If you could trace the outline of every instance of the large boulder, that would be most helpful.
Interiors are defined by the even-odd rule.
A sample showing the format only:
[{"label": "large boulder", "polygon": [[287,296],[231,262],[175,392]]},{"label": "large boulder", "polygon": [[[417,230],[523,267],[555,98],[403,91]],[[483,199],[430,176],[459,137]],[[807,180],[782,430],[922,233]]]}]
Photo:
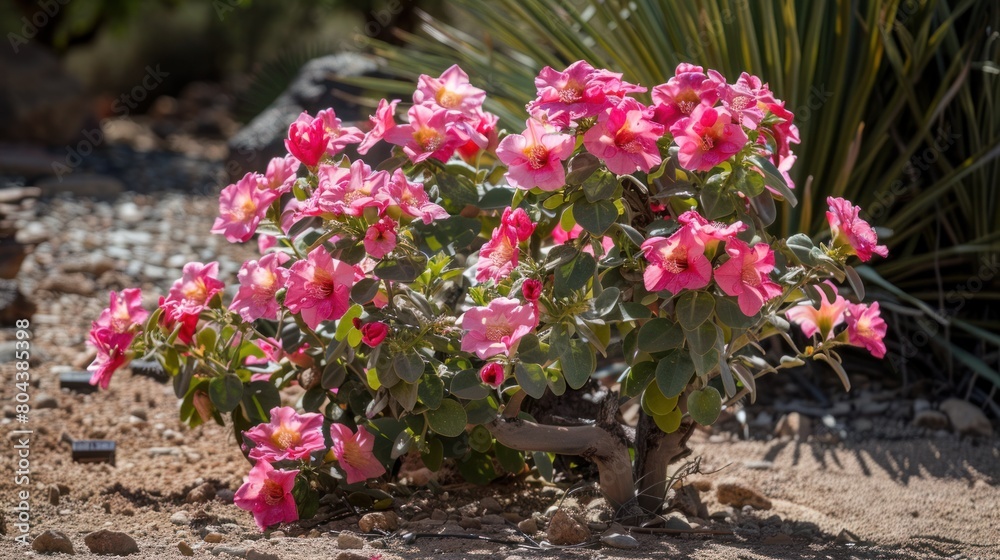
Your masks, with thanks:
[{"label": "large boulder", "polygon": [[341,53],[314,59],[305,64],[288,87],[275,101],[231,138],[229,144],[230,155],[226,163],[226,170],[230,180],[235,181],[248,172],[255,171],[263,172],[270,159],[285,154],[284,140],[289,126],[303,110],[313,114],[325,108],[333,108],[337,116],[346,124],[366,121],[372,110],[349,100],[363,93],[359,88],[342,84],[337,78],[343,77],[378,76],[378,66],[374,59],[354,53]]},{"label": "large boulder", "polygon": [[82,85],[64,70],[58,59],[43,48],[30,42],[18,46],[17,52],[10,48],[0,49],[0,110],[0,141],[15,143],[31,143],[62,147],[79,140],[84,129],[96,123]]}]

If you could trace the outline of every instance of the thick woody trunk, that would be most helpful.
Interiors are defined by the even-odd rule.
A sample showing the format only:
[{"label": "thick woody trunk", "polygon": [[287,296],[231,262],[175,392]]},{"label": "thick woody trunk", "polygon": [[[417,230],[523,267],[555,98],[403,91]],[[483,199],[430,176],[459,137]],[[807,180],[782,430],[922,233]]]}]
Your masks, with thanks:
[{"label": "thick woody trunk", "polygon": [[609,394],[602,403],[602,411],[594,424],[575,426],[550,426],[514,418],[499,418],[486,426],[500,443],[510,448],[526,451],[538,451],[580,456],[594,462],[598,467],[602,492],[612,507],[619,509],[630,505],[635,500],[635,489],[627,440],[624,430],[615,419],[617,403],[614,395]]},{"label": "thick woody trunk", "polygon": [[667,484],[668,466],[690,455],[692,451],[686,445],[694,430],[695,424],[690,418],[685,418],[676,432],[667,434],[660,430],[649,415],[642,413],[637,426],[635,447],[636,451],[636,459],[634,468],[635,478],[638,482],[638,505],[644,511],[651,514],[657,513],[665,501],[668,489]]}]

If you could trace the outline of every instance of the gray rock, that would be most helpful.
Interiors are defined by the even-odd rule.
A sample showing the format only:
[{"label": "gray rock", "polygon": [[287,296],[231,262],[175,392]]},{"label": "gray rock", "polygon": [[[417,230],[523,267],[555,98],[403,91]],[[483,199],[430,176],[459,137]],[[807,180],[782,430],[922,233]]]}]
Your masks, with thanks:
[{"label": "gray rock", "polygon": [[464,529],[469,530],[477,530],[482,528],[482,522],[478,518],[470,517],[462,517],[458,522],[459,526]]},{"label": "gray rock", "polygon": [[62,193],[68,193],[78,197],[113,197],[123,192],[125,188],[123,183],[115,177],[83,172],[63,175],[58,178],[40,180],[35,186],[41,189],[44,196],[51,196]]},{"label": "gray rock", "polygon": [[636,549],[640,547],[639,542],[633,537],[629,535],[625,535],[616,533],[601,535],[600,539],[602,543],[611,547],[621,549]]},{"label": "gray rock", "polygon": [[940,405],[940,410],[946,414],[955,432],[962,435],[967,435],[991,437],[993,432],[992,426],[981,409],[964,400],[953,398],[947,400]]},{"label": "gray rock", "polygon": [[481,499],[479,503],[480,508],[486,513],[493,513],[497,514],[501,513],[503,509],[501,505],[495,498],[490,497],[486,497]]},{"label": "gray rock", "polygon": [[338,553],[334,560],[370,560],[369,556],[364,555],[357,553],[349,551],[343,551]]},{"label": "gray rock", "polygon": [[225,555],[237,557],[241,558],[245,558],[247,554],[247,548],[224,546],[218,546],[211,549],[211,554],[215,556]]},{"label": "gray rock", "polygon": [[337,547],[343,549],[360,549],[364,548],[364,539],[354,533],[346,531],[342,531],[337,538]]},{"label": "gray rock", "polygon": [[75,554],[73,546],[68,536],[59,531],[53,530],[46,530],[33,540],[31,546],[34,551],[44,554],[56,553]]},{"label": "gray rock", "polygon": [[[304,65],[287,89],[269,106],[231,138],[229,142],[230,159],[226,163],[226,170],[230,180],[234,182],[247,173],[255,171],[263,172],[271,158],[287,154],[284,143],[289,125],[305,110],[312,116],[322,109],[333,108],[337,116],[346,124],[361,121],[367,122],[367,117],[371,110],[346,100],[343,94],[358,95],[362,93],[358,88],[338,83],[337,77],[377,76],[377,65],[373,59],[352,53],[343,53],[316,58]],[[369,152],[370,161],[376,161],[377,157],[373,152]],[[353,160],[357,154],[348,150],[347,154]]]},{"label": "gray rock", "polygon": [[134,539],[125,533],[105,530],[100,530],[89,534],[84,537],[85,544],[94,554],[125,556],[139,552],[139,548]]},{"label": "gray rock", "polygon": [[245,558],[248,560],[280,560],[279,556],[275,554],[262,552],[254,549],[251,549],[247,551]]},{"label": "gray rock", "polygon": [[949,421],[948,416],[944,413],[939,411],[926,409],[921,411],[916,414],[912,422],[914,426],[925,428],[932,430],[941,430],[949,428]]},{"label": "gray rock", "polygon": [[173,513],[169,519],[170,523],[182,526],[190,524],[191,520],[191,515],[186,511],[183,510]]},{"label": "gray rock", "polygon": [[33,408],[38,409],[51,409],[58,408],[59,405],[57,399],[50,395],[43,393],[36,395],[34,400],[34,404]]},{"label": "gray rock", "polygon": [[[0,74],[5,78],[0,84],[0,141],[15,143],[31,143],[57,146],[61,149],[57,161],[61,163],[70,158],[69,151],[75,152],[78,158],[84,156],[84,149],[66,145],[80,140],[84,129],[97,128],[97,123],[90,110],[90,104],[79,81],[64,70],[58,58],[35,42],[17,43],[15,48],[0,49]],[[48,173],[53,173],[50,160]],[[100,135],[99,128],[92,133]]]},{"label": "gray rock", "polygon": [[588,528],[568,515],[561,508],[554,513],[547,530],[547,538],[550,543],[557,545],[573,545],[583,543],[590,539],[590,532]]}]

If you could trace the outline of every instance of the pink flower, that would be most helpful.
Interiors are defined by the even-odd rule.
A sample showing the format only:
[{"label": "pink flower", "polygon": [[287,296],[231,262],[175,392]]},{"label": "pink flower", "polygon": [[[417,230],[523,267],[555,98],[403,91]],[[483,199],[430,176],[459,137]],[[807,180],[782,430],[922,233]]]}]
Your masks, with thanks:
[{"label": "pink flower", "polygon": [[501,225],[494,230],[490,239],[481,247],[477,267],[476,280],[482,282],[491,279],[499,281],[508,276],[513,269],[518,265],[519,253],[517,234],[512,228]]},{"label": "pink flower", "polygon": [[403,150],[413,163],[419,163],[431,157],[446,163],[457,147],[468,141],[468,137],[461,137],[456,133],[459,128],[446,110],[433,108],[425,105],[414,105],[408,110],[409,124],[396,126],[385,133],[385,140],[390,143],[402,146]]},{"label": "pink flower", "polygon": [[113,333],[124,333],[133,331],[135,327],[141,326],[149,316],[149,313],[142,308],[141,290],[136,288],[125,289],[119,294],[113,291],[109,295],[109,307],[104,309],[99,316],[98,320],[94,323],[95,327],[109,328]]},{"label": "pink flower", "polygon": [[863,263],[869,261],[874,253],[884,258],[888,256],[888,251],[886,245],[877,245],[878,238],[876,233],[867,222],[859,217],[860,208],[852,205],[849,201],[842,198],[828,197],[827,201],[830,209],[826,214],[832,233],[835,247],[847,250],[847,254],[856,254]]},{"label": "pink flower", "polygon": [[482,105],[485,98],[485,91],[474,87],[470,84],[469,77],[458,65],[453,65],[442,73],[439,78],[433,78],[427,75],[420,75],[417,88],[412,98],[415,104],[436,106],[447,110],[456,111],[467,116],[473,116]]},{"label": "pink flower", "polygon": [[112,328],[99,326],[95,321],[89,334],[89,343],[97,350],[97,355],[94,361],[86,368],[93,374],[89,382],[92,385],[99,385],[101,389],[107,389],[114,372],[129,362],[128,350],[136,336],[134,332],[115,332]]},{"label": "pink flower", "polygon": [[848,304],[848,309],[846,317],[848,338],[850,344],[866,348],[874,357],[883,358],[886,353],[886,347],[883,340],[887,331],[887,325],[880,316],[879,302],[873,302],[870,307],[863,304]]},{"label": "pink flower", "polygon": [[522,295],[528,302],[537,302],[542,293],[543,286],[541,282],[536,279],[530,278],[525,280],[522,286]]},{"label": "pink flower", "polygon": [[354,267],[337,259],[333,259],[327,250],[321,246],[310,252],[306,259],[295,262],[290,269],[285,300],[285,305],[292,313],[298,313],[310,328],[315,329],[322,321],[339,319],[348,310],[350,290],[355,281],[356,271]]},{"label": "pink flower", "polygon": [[368,228],[365,236],[363,242],[366,252],[373,258],[380,259],[391,252],[396,247],[396,222],[387,216],[383,216],[374,224]]},{"label": "pink flower", "polygon": [[373,454],[374,438],[363,426],[359,426],[356,434],[342,424],[331,424],[330,432],[333,443],[332,450],[341,467],[345,471],[348,484],[364,481],[371,478],[377,478],[386,472],[384,467]]},{"label": "pink flower", "polygon": [[799,130],[793,122],[794,118],[793,113],[785,108],[785,102],[781,101],[768,104],[767,108],[773,115],[783,120],[771,126],[772,135],[776,143],[776,154],[783,158],[791,155],[790,143],[800,144]]},{"label": "pink flower", "polygon": [[182,301],[161,297],[159,301],[159,306],[163,311],[160,320],[161,326],[169,332],[178,331],[177,340],[184,344],[190,344],[193,339],[202,307],[187,307]]},{"label": "pink flower", "polygon": [[401,169],[395,169],[388,183],[386,191],[390,207],[396,206],[402,214],[410,217],[419,219],[428,225],[435,220],[449,218],[449,213],[439,205],[430,202],[422,184],[409,181]]},{"label": "pink flower", "polygon": [[268,527],[280,523],[297,521],[299,517],[295,500],[291,493],[299,470],[277,470],[268,462],[259,460],[249,472],[243,484],[237,491],[234,498],[234,503],[237,507],[251,512],[258,527],[263,531]]},{"label": "pink flower", "polygon": [[748,141],[747,137],[741,126],[732,123],[732,116],[729,111],[723,108],[713,108],[700,105],[692,111],[690,117],[680,119],[670,129],[679,148],[678,161],[683,168],[690,170],[708,171],[718,164],[740,151]]},{"label": "pink flower", "polygon": [[746,230],[746,225],[739,221],[727,225],[717,222],[710,222],[694,210],[689,210],[678,216],[677,221],[683,225],[688,225],[697,236],[702,240],[706,247],[706,253],[713,256],[719,241],[725,242],[735,238],[736,234]]},{"label": "pink flower", "polygon": [[621,103],[600,115],[596,124],[585,133],[583,140],[587,150],[603,160],[609,170],[617,174],[633,173],[637,168],[645,172],[660,164],[661,158],[657,142],[664,132],[664,127],[648,118],[646,108],[632,98],[626,98]]},{"label": "pink flower", "polygon": [[764,112],[761,107],[766,102],[775,102],[774,98],[766,84],[762,84],[760,78],[743,72],[735,85],[726,85],[720,88],[721,98],[723,106],[730,111],[734,118],[735,122],[754,131],[764,116]]},{"label": "pink flower", "polygon": [[535,225],[531,220],[526,211],[522,208],[513,209],[509,207],[504,210],[501,219],[501,225],[510,228],[514,231],[516,239],[520,242],[525,242],[530,238],[535,229]]},{"label": "pink flower", "polygon": [[298,414],[292,407],[276,407],[270,410],[270,423],[260,424],[244,433],[245,437],[255,444],[248,455],[252,459],[272,463],[282,461],[292,461],[309,458],[312,453],[325,449],[322,430],[323,415],[315,413]]},{"label": "pink flower", "polygon": [[292,188],[297,176],[297,172],[300,165],[299,161],[294,157],[290,155],[272,158],[269,162],[264,177],[257,176],[258,182],[258,188],[266,190],[272,190],[276,191],[280,194],[291,192]]},{"label": "pink flower", "polygon": [[276,320],[279,306],[275,298],[276,292],[286,284],[289,274],[289,270],[280,266],[290,258],[284,253],[269,253],[258,261],[254,260],[246,261],[237,275],[241,287],[230,305],[230,310],[238,313],[245,321],[250,322],[261,318]]},{"label": "pink flower", "polygon": [[685,63],[680,63],[675,70],[675,75],[666,82],[653,88],[651,93],[654,105],[654,120],[668,128],[682,118],[689,116],[697,106],[703,104],[710,107],[719,99],[718,83],[708,78],[701,67]]},{"label": "pink flower", "polygon": [[285,146],[289,153],[301,162],[309,167],[315,167],[326,152],[329,141],[323,120],[313,118],[305,111],[289,126],[288,136],[285,140]]},{"label": "pink flower", "polygon": [[[565,244],[571,240],[577,239],[583,231],[582,225],[576,224],[568,231],[564,229],[562,223],[557,223],[551,234],[554,243],[559,244]],[[614,246],[614,240],[609,236],[601,236],[600,241],[605,254]],[[592,244],[588,244],[582,248],[583,252],[593,255],[594,251]]]},{"label": "pink flower", "polygon": [[376,347],[386,338],[389,333],[389,327],[385,323],[379,322],[366,323],[361,327],[362,337],[362,342],[370,347]]},{"label": "pink flower", "polygon": [[495,388],[500,386],[503,382],[505,378],[505,371],[503,365],[497,362],[489,362],[480,369],[479,375],[482,382]]},{"label": "pink flower", "polygon": [[835,285],[828,281],[824,281],[833,291],[835,298],[833,302],[829,301],[824,291],[820,290],[821,303],[819,309],[815,308],[809,301],[805,301],[789,309],[786,313],[787,320],[799,325],[805,335],[811,337],[820,334],[821,340],[828,340],[833,338],[833,329],[844,322],[848,303],[843,297],[838,294]]},{"label": "pink flower", "polygon": [[277,238],[269,235],[262,234],[257,237],[258,248],[258,252],[262,255],[267,254],[269,249],[274,248],[277,244]]},{"label": "pink flower", "polygon": [[317,113],[316,120],[322,121],[327,139],[326,152],[331,157],[335,156],[349,145],[359,143],[364,139],[365,135],[361,130],[355,127],[343,127],[341,121],[336,115],[332,108],[322,110]]},{"label": "pink flower", "polygon": [[480,359],[486,359],[499,354],[511,355],[515,350],[521,338],[532,331],[537,325],[538,317],[531,305],[522,305],[518,300],[502,297],[491,300],[486,307],[474,307],[465,312],[461,320],[461,327],[468,331],[463,337],[461,345],[462,351],[475,353]]},{"label": "pink flower", "polygon": [[497,156],[508,168],[506,175],[508,183],[515,187],[527,190],[537,186],[543,190],[550,191],[558,189],[565,185],[565,172],[562,162],[573,154],[575,142],[572,136],[550,132],[545,126],[535,119],[526,120],[527,128],[521,135],[515,134],[509,135],[502,139],[497,148]]},{"label": "pink flower", "polygon": [[482,150],[493,151],[497,148],[498,134],[496,129],[498,121],[498,116],[478,110],[474,117],[469,118],[470,128],[473,122],[475,124],[474,129],[478,137],[471,139],[464,144],[458,147],[458,152],[460,156],[468,162],[474,163],[474,159]]},{"label": "pink flower", "polygon": [[781,287],[769,279],[768,275],[774,268],[774,253],[766,243],[759,243],[751,247],[739,239],[731,239],[726,246],[726,251],[731,258],[716,269],[715,280],[724,293],[731,296],[737,296],[741,311],[748,316],[752,316],[759,312],[764,303],[783,293]]},{"label": "pink flower", "polygon": [[683,226],[668,238],[653,237],[646,240],[641,247],[644,256],[649,263],[643,274],[644,284],[647,291],[652,292],[667,290],[675,295],[685,289],[695,290],[703,288],[710,283],[712,270],[711,263],[705,255],[705,244],[690,226]]},{"label": "pink flower", "polygon": [[259,189],[260,181],[264,179],[258,175],[248,173],[238,182],[223,189],[220,194],[219,203],[219,215],[210,232],[224,235],[227,240],[233,243],[248,241],[254,234],[259,223],[270,205],[280,194],[277,190]]},{"label": "pink flower", "polygon": [[400,100],[394,100],[390,102],[385,99],[380,100],[375,114],[369,118],[372,127],[357,148],[359,154],[364,155],[377,143],[384,138],[387,132],[396,126],[394,118],[395,109]]},{"label": "pink flower", "polygon": [[550,67],[543,68],[535,80],[538,97],[527,105],[528,111],[531,116],[543,122],[551,123],[561,128],[566,128],[576,120],[597,115],[610,106],[617,104],[627,93],[645,91],[645,89],[625,82],[621,80],[622,75],[604,70],[595,70],[588,62],[580,60],[572,64],[563,72],[559,72]]},{"label": "pink flower", "polygon": [[218,262],[204,264],[197,262],[190,262],[183,267],[182,278],[176,281],[172,286],[165,301],[168,304],[174,304],[178,312],[196,314],[201,312],[208,304],[212,297],[223,290],[224,284],[217,279],[218,273]]}]

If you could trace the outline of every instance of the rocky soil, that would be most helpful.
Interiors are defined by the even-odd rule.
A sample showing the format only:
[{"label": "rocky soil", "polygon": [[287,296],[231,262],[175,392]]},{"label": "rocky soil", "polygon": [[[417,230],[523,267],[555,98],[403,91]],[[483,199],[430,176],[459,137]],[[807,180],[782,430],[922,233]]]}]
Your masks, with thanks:
[{"label": "rocky soil", "polygon": [[[655,527],[639,528],[618,526],[591,485],[568,478],[547,483],[530,474],[477,488],[445,474],[428,479],[427,472],[411,468],[409,479],[427,483],[423,486],[383,485],[395,498],[393,510],[364,517],[329,500],[317,516],[261,535],[248,514],[232,505],[232,496],[249,467],[236,446],[230,428],[211,425],[188,431],[177,420],[178,403],[169,384],[127,370],[117,373],[108,392],[84,393],[59,388],[59,374],[84,368],[92,357],[85,344],[88,325],[106,304],[106,291],[139,286],[151,308],[189,260],[219,260],[222,276],[232,283],[240,261],[254,254],[252,246],[233,246],[208,233],[218,206],[210,197],[132,186],[141,182],[133,176],[120,179],[124,186],[100,198],[50,194],[17,210],[18,240],[29,248],[17,281],[39,308],[31,321],[32,408],[27,423],[19,423],[14,405],[14,329],[0,329],[0,430],[7,442],[0,454],[1,558],[21,558],[69,549],[83,559],[102,551],[139,558],[354,559],[439,557],[443,560],[492,557],[507,560],[538,558],[906,558],[1000,558],[1000,444],[989,421],[976,408],[913,397],[870,373],[857,375],[855,390],[820,404],[787,380],[767,380],[784,397],[729,416],[715,431],[695,434],[694,447],[701,471],[676,489],[680,508]],[[180,188],[192,168],[202,177],[214,177],[220,163],[150,153],[148,177]],[[116,464],[72,462],[70,442],[76,439],[110,439],[117,443]],[[17,429],[30,429],[30,481],[15,485]],[[31,548],[14,543],[19,491],[29,492]]]}]

